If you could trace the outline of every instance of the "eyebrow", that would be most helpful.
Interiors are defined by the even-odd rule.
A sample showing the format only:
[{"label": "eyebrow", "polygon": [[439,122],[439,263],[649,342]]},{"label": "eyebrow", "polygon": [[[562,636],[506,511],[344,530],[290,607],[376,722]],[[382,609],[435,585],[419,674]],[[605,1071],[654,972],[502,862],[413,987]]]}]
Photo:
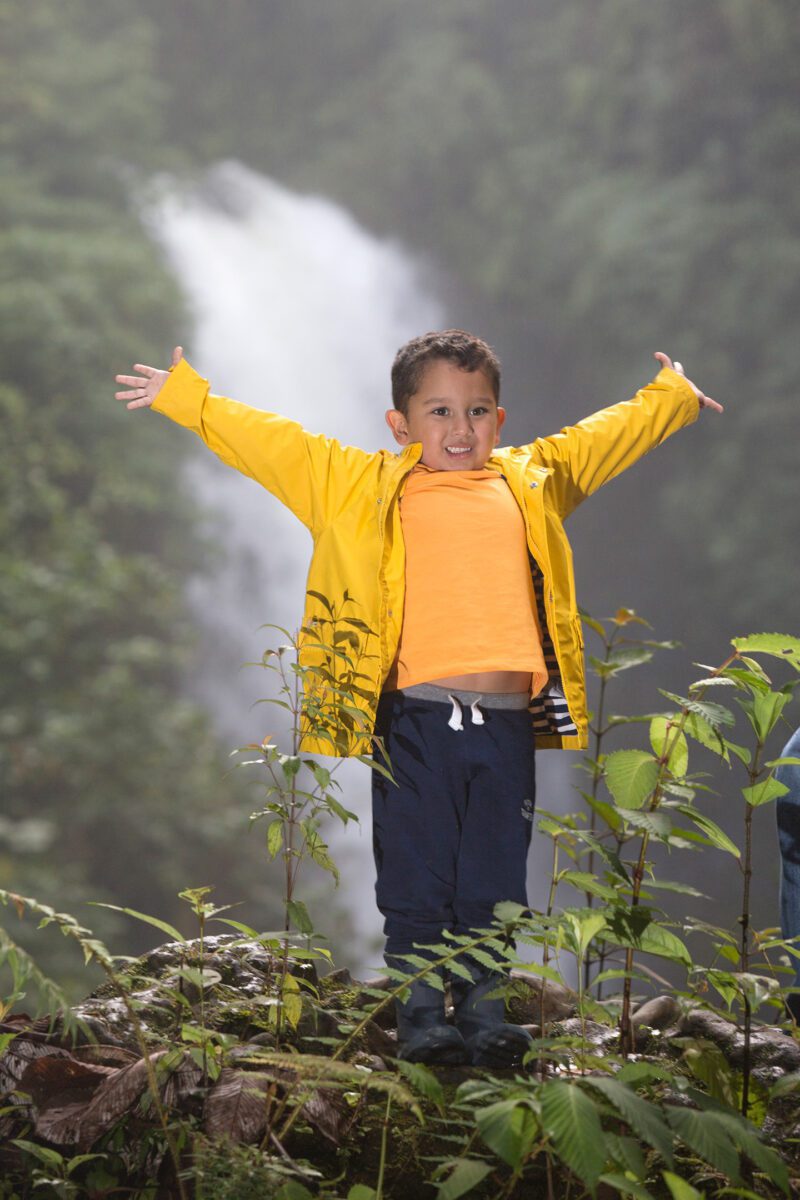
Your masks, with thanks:
[{"label": "eyebrow", "polygon": [[[453,397],[428,397],[421,402],[426,405],[434,405],[449,404],[453,403]],[[470,401],[471,406],[479,403],[483,404],[496,402],[494,396],[487,396],[483,397],[477,397]]]}]

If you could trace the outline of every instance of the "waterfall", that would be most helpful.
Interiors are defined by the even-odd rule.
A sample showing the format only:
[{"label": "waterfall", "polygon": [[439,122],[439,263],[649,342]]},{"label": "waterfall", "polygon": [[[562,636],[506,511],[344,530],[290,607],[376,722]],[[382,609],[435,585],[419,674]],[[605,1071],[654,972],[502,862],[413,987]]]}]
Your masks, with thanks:
[{"label": "waterfall", "polygon": [[[184,293],[193,323],[185,352],[194,367],[210,380],[215,391],[298,420],[307,428],[371,450],[390,443],[382,414],[390,407],[389,368],[397,347],[417,333],[444,325],[442,306],[427,292],[419,265],[398,244],[373,237],[341,208],[323,198],[296,194],[236,162],[218,164],[191,190],[162,184],[146,218]],[[306,529],[271,496],[248,479],[223,467],[199,445],[189,468],[190,481],[226,552],[220,569],[192,583],[189,600],[204,637],[201,671],[192,683],[192,693],[209,707],[224,738],[239,746],[277,728],[275,707],[255,704],[268,692],[269,673],[241,665],[260,660],[265,646],[286,640],[262,627],[267,621],[294,631],[301,619],[311,542]],[[359,942],[347,964],[379,963],[380,917],[375,907],[369,819],[369,772],[365,766],[347,763],[340,771],[348,806],[359,814],[361,830],[329,828],[333,854],[342,871],[342,898]]]}]

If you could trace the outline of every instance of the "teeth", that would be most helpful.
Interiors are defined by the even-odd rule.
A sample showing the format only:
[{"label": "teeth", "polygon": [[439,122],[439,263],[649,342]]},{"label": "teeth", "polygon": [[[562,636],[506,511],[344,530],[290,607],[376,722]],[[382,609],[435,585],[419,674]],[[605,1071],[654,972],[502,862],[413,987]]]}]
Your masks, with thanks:
[{"label": "teeth", "polygon": [[446,447],[447,452],[452,453],[461,454],[470,453],[470,447]]}]

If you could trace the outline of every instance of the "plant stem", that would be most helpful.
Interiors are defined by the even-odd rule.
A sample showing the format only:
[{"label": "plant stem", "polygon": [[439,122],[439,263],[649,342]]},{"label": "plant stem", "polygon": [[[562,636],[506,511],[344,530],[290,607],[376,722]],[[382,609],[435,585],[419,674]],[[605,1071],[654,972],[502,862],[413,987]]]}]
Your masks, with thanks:
[{"label": "plant stem", "polygon": [[376,1190],[376,1200],[382,1200],[383,1194],[383,1187],[387,1148],[388,1140],[389,1120],[391,1108],[391,1095],[387,1095],[387,1100],[386,1109],[382,1125],[379,1169]]}]

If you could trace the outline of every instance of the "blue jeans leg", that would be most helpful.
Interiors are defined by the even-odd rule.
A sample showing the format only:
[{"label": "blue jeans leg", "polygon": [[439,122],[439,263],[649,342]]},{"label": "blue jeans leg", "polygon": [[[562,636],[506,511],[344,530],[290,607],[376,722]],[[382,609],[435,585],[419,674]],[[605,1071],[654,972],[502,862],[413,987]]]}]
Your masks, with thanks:
[{"label": "blue jeans leg", "polygon": [[[800,765],[782,765],[776,769],[775,777],[788,788],[787,792],[777,800],[776,808],[779,842],[782,865],[780,891],[781,925],[784,939],[800,937]],[[800,727],[783,749],[781,757],[800,757]],[[795,970],[794,985],[800,987],[800,959],[793,959]],[[792,1005],[800,1010],[800,996],[796,996]],[[800,940],[795,946],[800,950]]]}]

